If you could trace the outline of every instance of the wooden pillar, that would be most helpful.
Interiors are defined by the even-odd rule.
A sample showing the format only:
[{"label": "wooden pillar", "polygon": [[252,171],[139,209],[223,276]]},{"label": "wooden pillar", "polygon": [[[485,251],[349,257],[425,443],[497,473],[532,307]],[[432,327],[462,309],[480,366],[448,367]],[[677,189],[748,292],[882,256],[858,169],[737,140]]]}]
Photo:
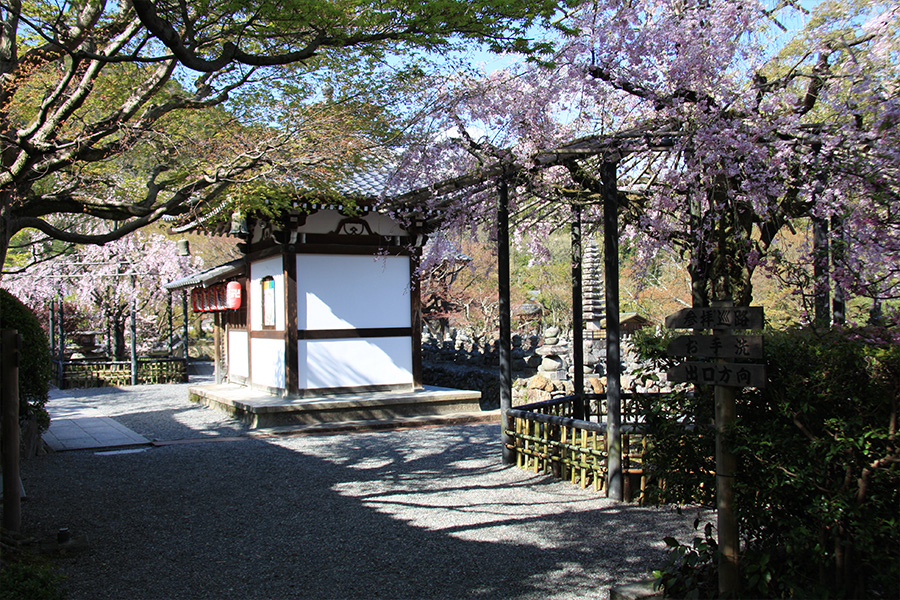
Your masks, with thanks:
[{"label": "wooden pillar", "polygon": [[[718,572],[718,584],[720,597],[733,597],[739,589],[739,548],[740,544],[737,520],[734,508],[734,483],[736,472],[736,457],[726,445],[725,440],[727,433],[734,425],[736,419],[735,388],[719,385],[715,385],[714,390],[715,405],[716,453],[716,489],[718,545],[721,556]],[[713,301],[712,306],[718,308],[733,307],[733,301],[728,301]],[[732,329],[714,331],[716,336],[731,335]],[[726,362],[726,359],[720,359],[716,362]]]},{"label": "wooden pillar", "polygon": [[601,166],[601,178],[603,194],[605,297],[606,305],[606,359],[607,381],[607,497],[621,501],[624,497],[622,465],[621,426],[621,363],[620,340],[619,303],[618,211],[617,184],[617,163],[605,160]]},{"label": "wooden pillar", "polygon": [[173,296],[171,291],[169,292],[167,309],[168,317],[168,355],[171,359],[173,355],[173,346],[174,324],[173,315],[174,311],[173,306]]},{"label": "wooden pillar", "polygon": [[0,413],[2,413],[2,466],[3,506],[2,525],[4,530],[13,533],[19,532],[21,528],[21,503],[19,465],[20,455],[19,426],[19,401],[18,374],[20,355],[21,339],[15,329],[0,330]]},{"label": "wooden pillar", "polygon": [[183,346],[185,370],[185,382],[189,382],[189,363],[190,365],[189,352],[188,335],[189,331],[188,312],[188,306],[187,289],[182,289],[183,331]]},{"label": "wooden pillar", "polygon": [[299,395],[299,348],[297,289],[297,266],[296,253],[286,249],[283,255],[284,283],[285,329],[285,380],[288,395]]},{"label": "wooden pillar", "polygon": [[573,330],[573,382],[574,386],[573,417],[580,420],[585,419],[586,414],[584,392],[584,345],[583,322],[582,248],[582,208],[580,204],[572,203],[571,241],[572,295]]},{"label": "wooden pillar", "polygon": [[418,271],[421,260],[421,248],[415,247],[410,255],[410,302],[412,333],[412,365],[413,389],[421,389],[423,385],[422,333],[423,327],[423,320],[421,300],[421,289]]},{"label": "wooden pillar", "polygon": [[[133,289],[133,294],[131,306],[130,327],[131,336],[130,351],[131,375],[131,385],[134,386],[138,384],[138,372],[137,349],[136,305],[137,301]],[[134,288],[134,284],[132,279],[132,288]]]},{"label": "wooden pillar", "polygon": [[52,358],[56,353],[56,341],[55,320],[56,300],[51,298],[49,312],[49,324],[48,322],[50,354]]},{"label": "wooden pillar", "polygon": [[504,464],[514,464],[516,458],[511,448],[512,438],[506,434],[510,427],[507,411],[512,408],[511,318],[509,240],[509,193],[507,176],[503,176],[499,183],[497,208],[498,246],[497,254],[498,258],[499,325],[500,329],[499,350],[500,374],[500,398],[502,455]]},{"label": "wooden pillar", "polygon": [[223,336],[223,332],[225,325],[225,311],[218,311],[214,313],[214,382],[221,385],[224,381],[223,362],[222,348]]},{"label": "wooden pillar", "polygon": [[58,335],[58,354],[57,377],[57,385],[61,390],[64,386],[64,378],[65,372],[64,368],[65,352],[64,317],[64,305],[62,297],[60,297],[57,317]]}]

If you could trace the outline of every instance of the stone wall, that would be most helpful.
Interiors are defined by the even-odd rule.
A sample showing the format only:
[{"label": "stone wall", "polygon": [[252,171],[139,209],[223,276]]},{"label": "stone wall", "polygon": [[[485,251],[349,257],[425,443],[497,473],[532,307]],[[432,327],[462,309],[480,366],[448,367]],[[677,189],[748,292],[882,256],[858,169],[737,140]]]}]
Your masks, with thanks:
[{"label": "stone wall", "polygon": [[[482,409],[499,408],[499,341],[485,343],[459,331],[451,331],[447,338],[440,341],[427,334],[423,335],[423,378],[425,384],[464,389],[480,390],[482,394]],[[513,393],[513,406],[574,394],[574,369],[571,342],[571,332],[561,332],[557,327],[545,329],[542,336],[532,335],[528,336],[514,335],[512,341]],[[605,391],[605,340],[585,340],[583,373],[585,393],[601,393]],[[627,336],[622,337],[623,366],[622,388],[627,391],[631,386],[631,374],[637,365],[637,360]]]}]

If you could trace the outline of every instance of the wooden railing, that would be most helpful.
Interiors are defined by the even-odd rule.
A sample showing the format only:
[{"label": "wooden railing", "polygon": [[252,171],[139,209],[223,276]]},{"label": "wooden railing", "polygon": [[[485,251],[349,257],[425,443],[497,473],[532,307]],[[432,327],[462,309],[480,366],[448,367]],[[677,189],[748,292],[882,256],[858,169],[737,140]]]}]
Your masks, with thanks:
[{"label": "wooden railing", "polygon": [[[132,384],[131,361],[101,361],[85,360],[65,361],[61,363],[55,360],[53,366],[55,379],[59,389],[117,386],[127,386]],[[182,383],[188,381],[186,362],[184,358],[139,358],[137,362],[137,384]]]},{"label": "wooden railing", "polygon": [[[586,420],[572,419],[574,395],[515,407],[507,410],[510,429],[506,431],[507,447],[515,453],[517,466],[538,473],[546,473],[585,488],[592,486],[597,492],[605,490],[607,470],[606,424],[598,411],[588,415]],[[640,489],[642,498],[646,483],[643,460],[646,441],[639,425],[626,423],[622,427],[622,464],[625,499],[630,500],[633,496],[633,490]],[[600,406],[606,394],[594,394],[584,397],[588,404]]]}]

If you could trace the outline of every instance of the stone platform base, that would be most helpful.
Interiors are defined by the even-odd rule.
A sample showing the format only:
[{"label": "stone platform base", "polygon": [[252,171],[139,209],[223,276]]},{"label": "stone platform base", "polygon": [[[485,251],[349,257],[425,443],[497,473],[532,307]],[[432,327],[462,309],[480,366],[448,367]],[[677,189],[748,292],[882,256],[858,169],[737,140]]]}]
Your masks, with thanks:
[{"label": "stone platform base", "polygon": [[443,416],[469,422],[482,413],[486,420],[499,420],[499,411],[482,412],[479,404],[480,392],[441,388],[429,386],[417,391],[383,392],[297,398],[281,398],[235,384],[210,384],[190,387],[189,392],[191,400],[225,412],[248,424],[251,429],[298,425],[314,425],[348,423],[376,423],[383,421]]}]

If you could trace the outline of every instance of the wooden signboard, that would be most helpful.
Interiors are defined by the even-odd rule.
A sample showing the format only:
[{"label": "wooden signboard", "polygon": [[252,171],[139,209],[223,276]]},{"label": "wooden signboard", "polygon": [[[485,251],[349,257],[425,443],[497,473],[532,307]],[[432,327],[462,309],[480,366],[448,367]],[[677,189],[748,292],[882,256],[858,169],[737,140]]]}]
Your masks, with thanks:
[{"label": "wooden signboard", "polygon": [[757,364],[688,361],[682,364],[674,366],[667,371],[667,379],[671,382],[681,382],[732,387],[765,387],[766,383],[765,367]]},{"label": "wooden signboard", "polygon": [[680,329],[762,329],[764,325],[763,307],[723,307],[721,308],[686,308],[666,317],[665,324],[667,328]]},{"label": "wooden signboard", "polygon": [[763,359],[763,339],[761,335],[685,335],[676,337],[668,344],[667,353],[669,357],[741,358]]}]

